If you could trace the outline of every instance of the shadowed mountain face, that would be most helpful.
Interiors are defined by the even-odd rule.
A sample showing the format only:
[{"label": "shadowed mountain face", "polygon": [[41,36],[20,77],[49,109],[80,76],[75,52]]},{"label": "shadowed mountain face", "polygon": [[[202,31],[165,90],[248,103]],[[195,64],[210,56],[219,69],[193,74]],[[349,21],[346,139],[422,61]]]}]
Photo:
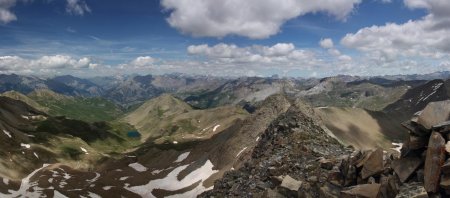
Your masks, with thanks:
[{"label": "shadowed mountain face", "polygon": [[377,148],[379,147],[387,149],[392,148],[392,142],[402,142],[407,134],[406,130],[401,127],[402,120],[388,114],[357,108],[327,107],[325,108],[316,108],[315,112],[321,119],[325,127],[333,133],[340,141],[346,145],[351,145],[358,149],[368,150]]},{"label": "shadowed mountain face", "polygon": [[317,84],[310,88],[296,93],[296,96],[303,99],[315,107],[324,107],[328,106],[341,107],[352,107],[368,109],[374,111],[380,111],[388,105],[400,99],[404,93],[413,86],[417,86],[425,82],[421,81],[400,81],[388,80],[380,78],[360,79],[352,81],[346,81],[346,78],[332,77],[323,79]]},{"label": "shadowed mountain face", "polygon": [[147,76],[138,76],[124,81],[119,83],[114,87],[106,91],[104,97],[105,97],[119,104],[131,105],[139,103],[159,95],[163,92],[151,84],[153,77],[150,75]]},{"label": "shadowed mountain face", "polygon": [[422,110],[429,102],[437,101],[441,101],[450,99],[450,79],[448,80],[433,80],[423,85],[415,87],[407,91],[399,100],[388,106],[383,110],[384,112],[398,116],[404,121],[408,119],[415,113]]},{"label": "shadowed mountain face", "polygon": [[271,95],[284,92],[295,92],[299,88],[296,80],[281,79],[273,78],[245,77],[228,81],[216,89],[198,94],[194,94],[184,99],[189,104],[197,108],[209,108],[226,105],[233,105],[242,104],[246,102],[256,103],[262,101]]},{"label": "shadowed mountain face", "polygon": [[104,89],[99,86],[95,84],[88,80],[79,78],[70,75],[66,75],[64,76],[58,76],[51,79],[53,80],[60,83],[64,84],[76,90],[81,94],[79,95],[88,96],[93,96],[97,97],[103,95]]},{"label": "shadowed mountain face", "polygon": [[[37,89],[48,89],[61,94],[72,96],[91,96],[89,89],[93,87],[88,87],[88,89],[84,89],[87,87],[81,86],[76,86],[78,82],[82,82],[86,83],[86,81],[84,80],[69,76],[65,76],[59,77],[52,79],[44,79],[36,77],[28,76],[21,76],[13,74],[10,75],[0,74],[0,92],[12,91],[16,91],[25,94],[27,94]],[[75,79],[79,79],[76,82]]]}]

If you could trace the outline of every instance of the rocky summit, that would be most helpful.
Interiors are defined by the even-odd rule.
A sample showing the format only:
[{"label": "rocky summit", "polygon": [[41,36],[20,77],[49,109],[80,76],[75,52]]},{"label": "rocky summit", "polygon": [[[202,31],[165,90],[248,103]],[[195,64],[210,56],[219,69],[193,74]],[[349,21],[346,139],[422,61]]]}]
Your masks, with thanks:
[{"label": "rocky summit", "polygon": [[409,121],[403,124],[409,131],[409,136],[398,151],[378,149],[369,151],[361,151],[343,147],[326,133],[309,117],[294,106],[275,120],[263,134],[262,139],[252,153],[252,158],[248,161],[238,170],[227,172],[222,179],[216,181],[213,190],[203,193],[200,197],[349,197],[383,198],[396,197],[400,198],[413,197],[450,197],[450,141],[450,101],[442,101],[428,104],[423,111],[419,112]]}]

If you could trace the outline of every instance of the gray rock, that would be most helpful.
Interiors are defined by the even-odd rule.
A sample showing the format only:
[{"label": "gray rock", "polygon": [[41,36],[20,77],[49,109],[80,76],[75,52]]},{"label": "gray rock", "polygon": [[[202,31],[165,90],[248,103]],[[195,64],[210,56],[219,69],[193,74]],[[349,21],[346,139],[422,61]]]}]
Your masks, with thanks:
[{"label": "gray rock", "polygon": [[407,157],[402,159],[394,160],[391,165],[391,166],[399,177],[401,182],[404,183],[417,169],[423,162],[420,158],[414,157]]},{"label": "gray rock", "polygon": [[348,190],[344,191],[341,192],[341,197],[344,198],[377,198],[379,194],[380,190],[380,184],[361,184],[363,185],[359,185],[355,186]]},{"label": "gray rock", "polygon": [[387,198],[395,197],[398,194],[399,190],[399,181],[397,177],[393,175],[386,176],[382,175],[380,179],[380,185],[381,183],[380,192],[380,197]]},{"label": "gray rock", "polygon": [[447,101],[432,102],[428,104],[419,116],[418,119],[417,123],[421,125],[426,129],[431,130],[434,126],[449,120],[450,116],[450,100],[445,100]]},{"label": "gray rock", "polygon": [[296,195],[298,192],[298,191],[302,185],[303,182],[294,179],[288,175],[286,175],[283,179],[283,180],[279,188],[282,193],[283,194],[287,196],[294,194]]},{"label": "gray rock", "polygon": [[424,170],[424,186],[427,192],[431,192],[435,193],[438,192],[439,182],[441,172],[441,168],[444,163],[445,157],[445,151],[444,149],[445,141],[441,134],[436,132],[433,132],[430,138],[427,151]]},{"label": "gray rock", "polygon": [[370,177],[371,176],[381,173],[384,169],[383,160],[383,150],[379,148],[371,154],[365,162],[363,168],[361,172],[362,179],[366,179]]}]

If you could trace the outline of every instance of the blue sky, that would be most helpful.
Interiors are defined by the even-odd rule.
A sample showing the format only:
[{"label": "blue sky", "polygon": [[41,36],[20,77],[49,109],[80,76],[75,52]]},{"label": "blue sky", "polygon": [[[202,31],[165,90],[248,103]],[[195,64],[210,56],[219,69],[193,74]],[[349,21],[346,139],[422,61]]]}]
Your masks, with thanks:
[{"label": "blue sky", "polygon": [[269,76],[273,74],[308,77],[342,74],[363,75],[374,75],[408,73],[427,73],[435,71],[449,70],[449,47],[443,44],[450,44],[450,15],[439,10],[450,10],[450,3],[444,0],[320,0],[316,1],[296,0],[137,0],[0,0],[0,73],[15,73],[48,75],[71,74],[82,76],[140,73],[165,73],[178,72],[196,74],[225,75],[254,75]]}]

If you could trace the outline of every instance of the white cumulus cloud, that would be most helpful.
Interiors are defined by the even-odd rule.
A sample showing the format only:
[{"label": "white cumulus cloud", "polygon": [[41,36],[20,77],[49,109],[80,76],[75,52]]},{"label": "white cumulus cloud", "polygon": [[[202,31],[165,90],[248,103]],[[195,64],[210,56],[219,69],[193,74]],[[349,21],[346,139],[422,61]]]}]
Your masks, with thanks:
[{"label": "white cumulus cloud", "polygon": [[400,24],[394,23],[388,23],[384,25],[367,27],[361,29],[355,33],[347,34],[340,42],[345,46],[357,49],[382,62],[392,62],[402,58],[417,57],[422,57],[426,59],[441,59],[450,56],[450,11],[450,1],[444,0],[404,0],[405,5],[409,8],[414,9],[420,8],[428,10],[429,14],[418,20],[411,20],[405,23]]},{"label": "white cumulus cloud", "polygon": [[39,73],[48,72],[54,72],[57,70],[74,70],[85,69],[95,67],[96,64],[92,63],[90,58],[85,57],[78,59],[65,55],[55,55],[51,56],[43,56],[39,58],[34,59],[30,59],[24,58],[17,56],[0,56],[0,72],[5,73],[24,73],[35,72],[35,74]]},{"label": "white cumulus cloud", "polygon": [[82,16],[86,13],[90,13],[91,11],[90,7],[87,4],[84,0],[67,0],[66,11],[68,13],[74,15],[78,15]]},{"label": "white cumulus cloud", "polygon": [[226,63],[277,63],[294,61],[303,60],[305,61],[309,59],[314,60],[314,52],[298,49],[291,43],[278,43],[272,46],[255,45],[247,47],[238,47],[237,45],[221,43],[213,46],[210,46],[206,44],[200,45],[192,45],[187,48],[188,53],[192,55],[197,55],[205,57],[212,61]]},{"label": "white cumulus cloud", "polygon": [[324,39],[322,39],[319,43],[322,48],[329,49],[334,47],[334,43],[333,43],[332,39],[328,38]]},{"label": "white cumulus cloud", "polygon": [[0,22],[5,24],[13,21],[17,20],[17,18],[16,16],[10,9],[16,5],[17,0],[0,0]]},{"label": "white cumulus cloud", "polygon": [[138,57],[132,61],[131,62],[130,64],[137,67],[141,67],[150,66],[154,64],[155,63],[155,59],[149,56],[142,56]]},{"label": "white cumulus cloud", "polygon": [[170,25],[184,33],[195,36],[222,37],[229,35],[238,35],[256,39],[266,38],[279,32],[282,25],[288,20],[310,13],[322,12],[333,16],[340,20],[344,20],[351,13],[355,6],[361,2],[361,0],[315,0],[313,1],[305,0],[205,0],[161,0],[161,6],[171,13],[167,20]]}]

